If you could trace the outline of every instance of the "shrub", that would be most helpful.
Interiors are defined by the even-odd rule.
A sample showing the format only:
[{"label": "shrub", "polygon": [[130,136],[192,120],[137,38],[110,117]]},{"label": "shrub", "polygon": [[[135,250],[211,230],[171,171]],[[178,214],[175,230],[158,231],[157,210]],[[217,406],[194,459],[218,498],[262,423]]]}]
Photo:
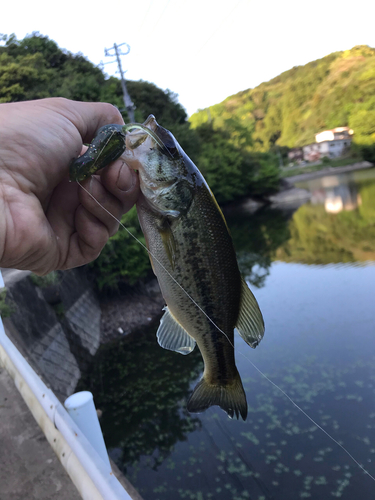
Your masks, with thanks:
[{"label": "shrub", "polygon": [[[150,264],[147,251],[133,237],[134,236],[145,246],[145,240],[140,228],[135,206],[129,212],[122,217],[121,222],[127,229],[121,228],[108,242],[97,259],[89,265],[89,272],[94,278],[99,290],[113,291],[118,289],[121,283],[125,283],[130,285],[134,285],[138,279],[145,277],[150,270]],[[133,235],[131,236],[128,231]]]}]

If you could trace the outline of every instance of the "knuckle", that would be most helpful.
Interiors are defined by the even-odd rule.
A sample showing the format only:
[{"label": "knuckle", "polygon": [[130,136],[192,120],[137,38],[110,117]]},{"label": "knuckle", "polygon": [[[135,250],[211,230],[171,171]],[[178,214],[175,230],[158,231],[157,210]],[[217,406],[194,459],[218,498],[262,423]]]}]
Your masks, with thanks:
[{"label": "knuckle", "polygon": [[103,110],[106,116],[108,116],[108,122],[111,123],[116,122],[120,124],[123,123],[123,119],[121,114],[117,107],[109,103],[102,103],[103,107]]}]

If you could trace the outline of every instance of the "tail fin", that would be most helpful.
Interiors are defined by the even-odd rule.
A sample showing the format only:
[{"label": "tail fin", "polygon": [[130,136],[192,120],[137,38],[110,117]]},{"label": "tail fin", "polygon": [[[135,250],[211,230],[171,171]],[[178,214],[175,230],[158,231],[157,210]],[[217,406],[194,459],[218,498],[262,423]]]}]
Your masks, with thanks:
[{"label": "tail fin", "polygon": [[246,396],[244,391],[239,373],[237,372],[236,376],[230,384],[222,385],[211,385],[204,378],[198,383],[188,401],[187,406],[188,411],[192,413],[200,413],[214,405],[220,406],[228,415],[231,419],[235,415],[238,420],[240,414],[243,420],[246,420],[248,410]]}]

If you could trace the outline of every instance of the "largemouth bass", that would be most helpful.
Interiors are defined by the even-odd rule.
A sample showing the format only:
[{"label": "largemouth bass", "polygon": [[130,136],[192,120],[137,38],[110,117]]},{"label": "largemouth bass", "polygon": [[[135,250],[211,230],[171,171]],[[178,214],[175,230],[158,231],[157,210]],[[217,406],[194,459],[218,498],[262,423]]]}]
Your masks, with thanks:
[{"label": "largemouth bass", "polygon": [[138,170],[140,178],[141,195],[137,205],[138,216],[150,255],[151,262],[167,306],[157,333],[158,342],[162,347],[184,354],[191,352],[197,342],[205,364],[203,376],[188,401],[187,408],[189,412],[201,412],[213,405],[219,405],[231,418],[240,414],[245,421],[247,414],[247,400],[235,363],[234,350],[234,327],[236,326],[243,339],[252,347],[256,347],[262,338],[264,331],[263,319],[256,300],[240,274],[232,241],[225,219],[210,189],[198,169],[187,156],[171,133],[159,125],[151,114],[143,125],[152,133],[137,129],[126,135],[126,148],[122,157],[129,167]]},{"label": "largemouth bass", "polygon": [[241,379],[235,364],[234,347],[234,328],[237,327],[239,334],[254,349],[264,335],[264,322],[256,300],[240,274],[232,241],[225,219],[207,183],[197,168],[184,152],[172,134],[157,123],[154,116],[150,115],[144,124],[114,125],[102,127],[85,155],[76,160],[71,166],[71,179],[81,180],[117,157],[121,155],[128,166],[139,172],[141,192],[137,207],[140,224],[146,240],[152,266],[167,305],[157,332],[158,343],[164,348],[184,354],[191,353],[197,343],[204,361],[204,373],[187,403],[188,412],[201,412],[214,405],[219,405],[231,418],[240,416],[245,420],[247,416],[247,402]]}]

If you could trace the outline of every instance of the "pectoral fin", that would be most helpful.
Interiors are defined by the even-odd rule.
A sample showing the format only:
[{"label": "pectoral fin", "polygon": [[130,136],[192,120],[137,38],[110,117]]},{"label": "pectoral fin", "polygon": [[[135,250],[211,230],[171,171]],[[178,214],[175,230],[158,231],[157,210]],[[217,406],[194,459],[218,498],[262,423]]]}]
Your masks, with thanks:
[{"label": "pectoral fin", "polygon": [[174,269],[175,262],[176,244],[174,236],[170,226],[166,218],[163,226],[159,230],[164,247],[167,256],[173,269]]},{"label": "pectoral fin", "polygon": [[242,282],[241,291],[241,296],[240,309],[236,326],[241,336],[245,341],[249,345],[253,348],[257,346],[263,337],[264,333],[264,323],[262,315],[257,302],[254,296],[250,290],[245,280],[241,278]]},{"label": "pectoral fin", "polygon": [[178,352],[185,355],[193,351],[196,342],[177,321],[172,315],[167,307],[166,307],[157,332],[157,338],[160,346],[166,349]]}]

